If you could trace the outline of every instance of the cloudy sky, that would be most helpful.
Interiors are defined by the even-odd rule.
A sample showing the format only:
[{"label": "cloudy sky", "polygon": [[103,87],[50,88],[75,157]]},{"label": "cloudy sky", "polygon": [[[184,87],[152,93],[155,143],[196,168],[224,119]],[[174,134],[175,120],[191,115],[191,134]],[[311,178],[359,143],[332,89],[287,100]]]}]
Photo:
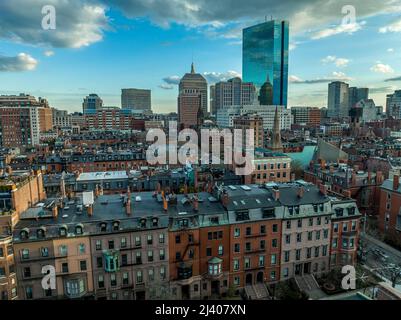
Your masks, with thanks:
[{"label": "cloudy sky", "polygon": [[[195,63],[196,71],[204,74],[210,84],[219,80],[225,80],[241,74],[242,56],[241,36],[242,28],[271,18],[284,19],[290,21],[290,75],[289,106],[300,105],[325,106],[327,98],[327,83],[333,80],[344,80],[355,86],[369,86],[377,105],[385,105],[385,95],[401,87],[401,0],[349,0],[345,1],[319,0],[151,0],[0,0],[0,94],[10,94],[24,92],[48,98],[52,106],[73,111],[80,110],[83,97],[92,92],[100,94],[106,105],[120,105],[120,90],[125,87],[152,88],[153,109],[157,112],[176,111],[177,82],[184,73],[189,71],[192,58]],[[46,13],[42,13],[42,7],[50,4],[56,9],[56,29],[42,29],[42,20]],[[350,19],[354,10],[356,20]]]}]

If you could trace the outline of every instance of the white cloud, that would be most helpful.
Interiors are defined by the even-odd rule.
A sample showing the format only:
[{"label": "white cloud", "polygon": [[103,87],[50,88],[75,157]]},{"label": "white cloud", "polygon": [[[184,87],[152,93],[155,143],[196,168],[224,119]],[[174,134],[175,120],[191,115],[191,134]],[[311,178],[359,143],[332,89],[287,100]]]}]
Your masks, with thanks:
[{"label": "white cloud", "polygon": [[311,39],[315,40],[325,38],[336,35],[344,33],[346,33],[350,35],[362,29],[362,26],[366,24],[366,23],[367,22],[363,21],[359,23],[356,23],[342,24],[329,28],[323,29],[314,33],[311,37]]},{"label": "white cloud", "polygon": [[[0,30],[0,39],[4,39],[37,46],[78,48],[90,45],[103,39],[103,34],[104,30],[109,29],[109,20],[106,16],[107,7],[96,0],[91,1],[83,0],[17,0],[7,1],[2,0],[0,3],[1,21]],[[49,4],[53,5],[56,9],[56,30],[46,30],[42,29],[41,22],[44,16],[41,12],[42,7]]]},{"label": "white cloud", "polygon": [[314,79],[304,80],[301,78],[297,76],[293,75],[289,76],[289,81],[290,83],[299,84],[314,84],[327,83],[335,81],[353,81],[354,79],[346,75],[345,73],[341,72],[333,72],[331,75],[324,77]]},{"label": "white cloud", "polygon": [[382,73],[386,74],[390,73],[394,73],[394,70],[390,65],[381,63],[379,60],[378,62],[369,69],[372,71],[378,73]]},{"label": "white cloud", "polygon": [[222,81],[226,81],[235,77],[241,77],[241,74],[235,71],[230,70],[228,71],[223,73],[215,72],[204,72],[203,75],[210,84],[216,83]]},{"label": "white cloud", "polygon": [[43,54],[47,57],[50,57],[54,55],[55,54],[54,51],[50,50],[46,50],[46,52],[45,50]]},{"label": "white cloud", "polygon": [[393,48],[389,48],[388,47],[387,52],[391,53],[395,51],[394,50]]},{"label": "white cloud", "polygon": [[396,33],[401,32],[401,18],[400,20],[393,22],[393,23],[386,26],[385,27],[381,27],[379,30],[380,33],[389,33],[387,32]]},{"label": "white cloud", "polygon": [[160,85],[159,84],[159,88],[166,90],[171,90],[175,87],[173,85],[164,83]]},{"label": "white cloud", "polygon": [[11,57],[7,56],[1,56],[0,54],[0,72],[12,72],[27,71],[31,71],[35,69],[38,63],[38,61],[28,54],[24,53],[20,53],[16,56]]},{"label": "white cloud", "polygon": [[169,76],[162,79],[166,84],[171,85],[178,85],[181,79],[182,78],[176,75],[172,75],[174,76]]},{"label": "white cloud", "polygon": [[333,63],[338,67],[346,67],[350,61],[349,59],[343,58],[337,58],[336,56],[332,56],[330,55],[320,60],[325,64],[329,63]]}]

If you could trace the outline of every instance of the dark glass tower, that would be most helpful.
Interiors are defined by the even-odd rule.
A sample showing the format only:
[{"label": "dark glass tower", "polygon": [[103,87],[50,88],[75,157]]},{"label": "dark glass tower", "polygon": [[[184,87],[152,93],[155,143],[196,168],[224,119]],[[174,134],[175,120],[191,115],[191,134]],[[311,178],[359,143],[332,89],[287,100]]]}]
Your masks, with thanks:
[{"label": "dark glass tower", "polygon": [[289,22],[273,20],[247,28],[243,30],[243,80],[246,82],[253,82],[258,91],[269,77],[273,88],[273,104],[287,106],[288,78]]}]

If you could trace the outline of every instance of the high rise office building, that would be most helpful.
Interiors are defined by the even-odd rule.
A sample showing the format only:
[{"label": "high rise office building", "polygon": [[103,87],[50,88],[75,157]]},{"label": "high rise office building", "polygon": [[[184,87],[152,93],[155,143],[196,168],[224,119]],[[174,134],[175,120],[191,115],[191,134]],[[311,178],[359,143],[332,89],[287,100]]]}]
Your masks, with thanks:
[{"label": "high rise office building", "polygon": [[255,97],[255,87],[252,83],[248,83],[244,82],[238,77],[237,77],[224,82],[219,82],[215,84],[213,93],[214,97],[213,101],[213,105],[215,113],[216,114],[219,109],[230,106],[239,105],[248,105],[253,104]]},{"label": "high rise office building", "polygon": [[85,114],[92,113],[96,113],[96,111],[102,108],[103,104],[103,102],[101,98],[96,94],[91,94],[84,98],[83,105],[83,113]]},{"label": "high rise office building", "polygon": [[194,64],[192,62],[191,68],[191,72],[185,74],[183,78],[180,80],[179,87],[179,94],[180,96],[183,92],[190,93],[191,90],[200,94],[201,111],[204,117],[206,116],[208,111],[208,87],[206,79],[200,74],[195,72]]},{"label": "high rise office building", "polygon": [[338,81],[334,81],[328,85],[328,117],[332,117],[336,118],[347,117],[349,114],[349,85],[346,83]]},{"label": "high rise office building", "polygon": [[145,112],[151,110],[151,90],[141,89],[130,88],[128,89],[122,89],[121,98],[121,105],[122,109],[127,109],[139,112]]},{"label": "high rise office building", "polygon": [[246,82],[251,82],[255,85],[258,92],[268,77],[273,87],[273,94],[272,105],[282,105],[287,106],[288,78],[288,63],[289,41],[289,23],[285,21],[272,20],[253,26],[247,28],[243,30],[243,80]]},{"label": "high rise office building", "polygon": [[367,100],[369,97],[369,88],[365,88],[349,87],[349,109],[350,109],[355,106],[355,104],[362,100]]},{"label": "high rise office building", "polygon": [[397,90],[392,94],[388,94],[386,98],[386,112],[388,117],[392,117],[395,119],[401,119],[401,90]]}]

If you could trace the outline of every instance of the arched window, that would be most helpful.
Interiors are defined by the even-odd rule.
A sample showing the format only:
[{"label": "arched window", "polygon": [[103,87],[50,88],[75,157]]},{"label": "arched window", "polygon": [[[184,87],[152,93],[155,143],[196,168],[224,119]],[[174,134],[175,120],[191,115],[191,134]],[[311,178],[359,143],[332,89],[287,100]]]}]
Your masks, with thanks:
[{"label": "arched window", "polygon": [[21,229],[20,235],[21,239],[28,239],[29,237],[29,229],[25,228],[22,230]]},{"label": "arched window", "polygon": [[75,232],[77,235],[81,235],[83,232],[83,226],[80,224],[75,227]]},{"label": "arched window", "polygon": [[37,231],[37,238],[40,239],[41,239],[45,237],[45,228],[41,227],[43,228],[39,228]]},{"label": "arched window", "polygon": [[67,227],[65,226],[61,226],[59,230],[59,235],[62,236],[66,236],[67,234]]}]

